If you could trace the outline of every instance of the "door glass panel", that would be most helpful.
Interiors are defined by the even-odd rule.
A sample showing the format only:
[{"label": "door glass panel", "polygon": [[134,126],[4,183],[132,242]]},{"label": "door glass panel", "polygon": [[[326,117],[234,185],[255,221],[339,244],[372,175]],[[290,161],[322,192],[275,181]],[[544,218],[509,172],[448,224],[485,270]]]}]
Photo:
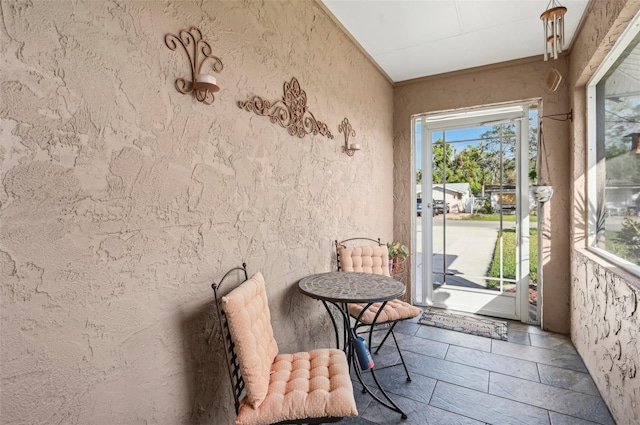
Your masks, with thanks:
[{"label": "door glass panel", "polygon": [[[433,278],[433,284],[500,291],[508,290],[515,291],[515,254],[515,192],[516,186],[515,159],[516,127],[513,123],[490,126],[483,126],[432,133],[433,161]],[[507,215],[512,216],[512,220],[506,221],[502,218]]]}]

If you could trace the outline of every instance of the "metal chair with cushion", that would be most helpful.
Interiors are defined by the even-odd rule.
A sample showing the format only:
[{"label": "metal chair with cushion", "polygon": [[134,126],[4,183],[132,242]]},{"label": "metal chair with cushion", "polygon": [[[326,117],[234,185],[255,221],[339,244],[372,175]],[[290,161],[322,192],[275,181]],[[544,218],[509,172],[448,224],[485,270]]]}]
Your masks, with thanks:
[{"label": "metal chair with cushion", "polygon": [[[380,239],[362,238],[352,238],[340,242],[335,240],[338,271],[347,272],[356,272],[378,274],[390,276],[389,267],[389,256],[387,246],[381,243]],[[375,349],[374,353],[377,354],[390,335],[394,342],[407,376],[407,381],[412,381],[394,332],[395,326],[401,321],[418,317],[422,312],[419,308],[401,300],[395,299],[388,302],[380,313],[374,328],[380,328],[387,331],[381,342]],[[355,318],[360,317],[360,321],[356,325],[356,332],[360,327],[368,326],[371,333],[380,329],[371,329],[371,326],[383,303],[373,303],[363,314],[362,312],[368,304],[349,304],[348,308],[351,316]],[[370,334],[370,345],[372,339]]]},{"label": "metal chair with cushion", "polygon": [[[261,272],[247,278],[246,263],[227,272],[218,284],[212,284],[216,300],[216,308],[223,339],[226,359],[234,397],[236,414],[235,425],[299,424],[316,424],[336,422],[347,416],[356,416],[357,412],[345,353],[337,349],[322,349],[292,354],[279,354],[278,345],[274,338],[264,280]],[[233,289],[222,291],[221,286],[226,281],[240,272],[242,283]]]}]

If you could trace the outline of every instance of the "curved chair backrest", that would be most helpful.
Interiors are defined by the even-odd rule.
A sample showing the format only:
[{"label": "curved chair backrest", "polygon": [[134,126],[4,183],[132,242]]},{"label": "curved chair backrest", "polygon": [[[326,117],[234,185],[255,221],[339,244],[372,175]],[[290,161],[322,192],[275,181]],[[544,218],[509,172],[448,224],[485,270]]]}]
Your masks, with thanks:
[{"label": "curved chair backrest", "polygon": [[338,271],[353,272],[362,272],[390,276],[388,250],[387,246],[382,244],[379,238],[376,240],[369,238],[352,238],[339,242],[335,240],[336,250],[336,258]]},{"label": "curved chair backrest", "polygon": [[337,265],[337,270],[342,271],[341,267],[340,258],[340,246],[350,246],[363,245],[365,244],[370,245],[372,242],[380,246],[382,245],[380,238],[376,239],[367,238],[361,237],[352,238],[341,241],[335,240],[335,244]]},{"label": "curved chair backrest", "polygon": [[[235,346],[230,333],[228,321],[226,315],[221,307],[221,298],[241,283],[248,280],[248,276],[245,262],[241,267],[235,267],[228,271],[222,278],[218,284],[214,283],[211,285],[214,291],[216,302],[216,309],[222,335],[225,355],[228,372],[231,381],[236,413],[237,415],[239,408],[241,399],[245,390],[245,383],[241,374],[237,355],[235,350]],[[237,284],[228,288],[222,291],[221,287],[224,282],[233,275],[234,272],[243,272],[243,278],[233,283]]]}]

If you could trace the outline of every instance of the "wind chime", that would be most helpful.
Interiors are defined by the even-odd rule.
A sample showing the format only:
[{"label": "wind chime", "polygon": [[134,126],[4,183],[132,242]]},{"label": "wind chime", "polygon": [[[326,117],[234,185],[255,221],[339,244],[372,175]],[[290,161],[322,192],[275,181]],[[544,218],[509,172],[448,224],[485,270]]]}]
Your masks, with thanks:
[{"label": "wind chime", "polygon": [[567,11],[567,8],[563,6],[556,0],[550,0],[546,10],[540,15],[540,19],[543,21],[545,45],[544,54],[544,60],[547,61],[549,57],[556,59],[558,58],[558,54],[562,52],[565,41],[565,26],[564,17]]}]

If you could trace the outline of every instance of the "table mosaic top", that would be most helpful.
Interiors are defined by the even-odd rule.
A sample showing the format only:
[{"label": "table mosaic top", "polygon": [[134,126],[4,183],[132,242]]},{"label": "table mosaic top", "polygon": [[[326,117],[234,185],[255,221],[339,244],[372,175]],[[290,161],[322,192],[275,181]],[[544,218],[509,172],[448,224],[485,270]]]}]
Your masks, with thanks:
[{"label": "table mosaic top", "polygon": [[312,298],[328,301],[351,303],[366,303],[386,301],[401,297],[405,291],[404,284],[390,277],[376,274],[348,272],[329,272],[308,276],[299,281],[299,291]]}]

